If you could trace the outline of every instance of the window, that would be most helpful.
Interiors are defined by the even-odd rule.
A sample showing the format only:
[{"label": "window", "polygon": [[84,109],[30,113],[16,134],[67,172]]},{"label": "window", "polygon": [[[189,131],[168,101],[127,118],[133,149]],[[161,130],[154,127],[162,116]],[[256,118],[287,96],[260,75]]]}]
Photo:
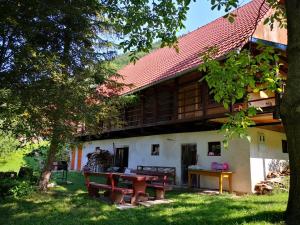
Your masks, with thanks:
[{"label": "window", "polygon": [[282,140],[282,152],[284,153],[288,153],[288,145],[287,140]]},{"label": "window", "polygon": [[153,144],[151,150],[151,155],[154,156],[158,156],[159,154],[159,144]]},{"label": "window", "polygon": [[199,82],[193,82],[193,83],[183,86],[180,87],[178,93],[178,118],[180,119],[197,117],[202,116],[202,104],[200,92],[200,86]]},{"label": "window", "polygon": [[208,156],[221,156],[221,142],[208,142]]}]

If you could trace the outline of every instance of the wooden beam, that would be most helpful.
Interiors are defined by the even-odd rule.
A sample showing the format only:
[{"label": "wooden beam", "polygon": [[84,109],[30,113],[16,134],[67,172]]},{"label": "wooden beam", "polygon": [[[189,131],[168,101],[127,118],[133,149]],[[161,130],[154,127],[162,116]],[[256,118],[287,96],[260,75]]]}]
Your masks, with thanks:
[{"label": "wooden beam", "polygon": [[173,113],[172,120],[174,121],[178,119],[178,97],[179,85],[178,78],[175,78],[174,82],[173,97],[173,108],[172,112],[173,110],[172,115]]}]

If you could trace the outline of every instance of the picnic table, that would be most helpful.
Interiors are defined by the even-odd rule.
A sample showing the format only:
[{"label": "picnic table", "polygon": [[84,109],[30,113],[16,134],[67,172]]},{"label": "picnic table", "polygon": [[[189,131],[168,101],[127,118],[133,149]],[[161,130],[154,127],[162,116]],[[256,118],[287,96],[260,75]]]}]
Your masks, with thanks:
[{"label": "picnic table", "polygon": [[229,187],[229,193],[232,193],[232,174],[234,174],[230,171],[214,170],[213,170],[191,169],[189,169],[188,172],[188,186],[191,187],[192,187],[192,175],[196,175],[200,177],[201,175],[204,176],[209,176],[218,177],[219,179],[219,193],[222,194],[223,190],[223,178],[227,178],[228,179]]},{"label": "picnic table", "polygon": [[[148,194],[146,193],[147,183],[149,181],[154,181],[158,179],[158,176],[142,175],[135,174],[113,173],[97,173],[85,172],[84,174],[87,188],[90,195],[93,196],[97,196],[99,190],[106,190],[106,195],[110,196],[111,200],[116,203],[124,203],[124,195],[131,195],[131,204],[136,205],[140,201],[144,201],[148,200]],[[95,182],[90,182],[90,176],[102,176],[106,178],[106,184],[102,184]],[[118,181],[120,177],[123,180],[127,180],[132,182],[132,188],[126,188],[118,186]]]},{"label": "picnic table", "polygon": [[132,182],[133,194],[131,199],[131,203],[134,204],[135,204],[139,201],[147,201],[148,199],[148,194],[146,193],[147,183],[147,182],[152,181],[158,180],[158,178],[157,176],[147,175],[133,174],[129,174],[115,173],[114,175],[123,179],[123,180],[127,180]]}]

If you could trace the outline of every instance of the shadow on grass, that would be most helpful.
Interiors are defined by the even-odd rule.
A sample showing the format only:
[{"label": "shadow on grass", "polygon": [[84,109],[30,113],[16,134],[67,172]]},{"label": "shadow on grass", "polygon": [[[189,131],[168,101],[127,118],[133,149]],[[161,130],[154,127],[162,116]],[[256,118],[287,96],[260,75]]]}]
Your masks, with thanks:
[{"label": "shadow on grass", "polygon": [[88,197],[84,185],[83,177],[79,174],[73,174],[70,178],[73,184],[61,186],[50,191],[50,194],[36,194],[26,199],[15,200],[11,199],[0,205],[0,215],[7,215],[0,217],[0,224],[57,224],[61,225],[68,224],[77,224],[132,225],[170,225],[207,224],[211,225],[232,224],[280,224],[283,220],[283,213],[285,206],[285,202],[281,202],[288,196],[280,196],[279,200],[276,196],[247,197],[243,197],[236,199],[229,195],[219,196],[210,196],[193,193],[174,191],[168,193],[167,198],[172,199],[174,202],[166,205],[158,205],[148,208],[142,207],[121,211],[117,210],[114,205],[107,204]]}]

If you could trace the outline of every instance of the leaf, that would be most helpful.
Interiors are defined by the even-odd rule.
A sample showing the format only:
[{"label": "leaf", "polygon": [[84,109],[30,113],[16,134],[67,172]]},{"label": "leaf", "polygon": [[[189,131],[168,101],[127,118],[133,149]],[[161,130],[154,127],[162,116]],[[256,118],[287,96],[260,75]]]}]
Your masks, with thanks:
[{"label": "leaf", "polygon": [[253,91],[255,93],[257,93],[261,90],[258,88],[254,88]]},{"label": "leaf", "polygon": [[251,142],[251,136],[247,135],[246,137],[249,142]]},{"label": "leaf", "polygon": [[268,24],[270,20],[270,18],[268,16],[264,21],[264,25]]},{"label": "leaf", "polygon": [[237,99],[239,99],[243,98],[244,94],[245,93],[241,90],[240,89],[237,93]]},{"label": "leaf", "polygon": [[225,147],[223,148],[227,150],[229,146],[229,144],[228,140],[224,139],[226,140],[223,140],[223,145]]},{"label": "leaf", "polygon": [[251,117],[256,115],[257,113],[256,108],[254,107],[249,107],[248,110],[248,115]]},{"label": "leaf", "polygon": [[223,104],[224,108],[228,110],[229,106],[228,103],[224,102]]},{"label": "leaf", "polygon": [[230,23],[234,23],[235,19],[231,14],[228,18],[228,19]]}]

